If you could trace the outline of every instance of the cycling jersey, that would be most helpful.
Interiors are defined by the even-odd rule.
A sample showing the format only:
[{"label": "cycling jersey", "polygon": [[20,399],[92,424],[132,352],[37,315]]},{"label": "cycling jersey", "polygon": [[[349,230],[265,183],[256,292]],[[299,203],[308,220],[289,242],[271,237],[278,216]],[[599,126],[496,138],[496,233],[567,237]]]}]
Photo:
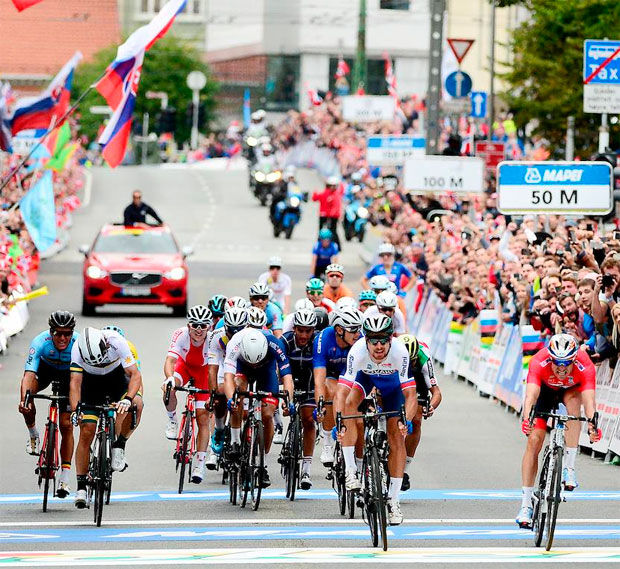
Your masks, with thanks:
[{"label": "cycling jersey", "polygon": [[326,368],[326,378],[337,381],[345,368],[350,347],[340,348],[337,343],[335,330],[331,325],[323,330],[315,337],[314,344],[313,368]]},{"label": "cycling jersey", "polygon": [[131,341],[127,340],[128,345],[133,356],[136,361],[136,364],[139,371],[141,368],[141,362],[140,362],[136,347],[135,346]]},{"label": "cycling jersey", "polygon": [[[190,351],[190,347],[192,346],[187,326],[185,326],[176,330],[173,334],[167,355],[177,359],[187,360],[188,352]],[[202,360],[199,355],[196,354],[196,350],[193,351],[192,358],[195,358],[197,365],[207,365],[208,361],[208,354],[210,333],[208,334],[206,339],[201,348]]]},{"label": "cycling jersey", "polygon": [[425,403],[429,393],[430,388],[438,385],[435,375],[429,348],[424,343],[419,343],[418,355],[415,364],[409,363],[409,375],[414,378],[416,382],[416,388],[419,401]]},{"label": "cycling jersey", "polygon": [[103,361],[100,365],[94,366],[87,363],[82,358],[76,341],[73,345],[71,355],[71,363],[70,368],[71,372],[81,373],[86,372],[91,375],[98,376],[106,375],[116,368],[120,366],[124,369],[136,365],[136,361],[126,340],[121,335],[114,331],[110,330],[103,330],[102,333],[105,338],[108,348]]},{"label": "cycling jersey", "polygon": [[289,332],[293,330],[294,322],[294,313],[292,313],[287,315],[284,319],[282,327],[283,334]]},{"label": "cycling jersey", "polygon": [[265,272],[258,276],[257,282],[265,284],[272,290],[275,300],[283,307],[285,303],[285,297],[291,295],[292,291],[292,282],[290,276],[281,272],[278,276],[278,280],[274,281],[269,272]]},{"label": "cycling jersey", "polygon": [[273,302],[268,302],[265,308],[265,312],[267,316],[267,328],[273,331],[278,330],[282,331],[282,325],[283,315],[281,309],[276,306]]},{"label": "cycling jersey", "polygon": [[313,395],[314,391],[313,372],[314,337],[303,347],[298,346],[293,332],[287,332],[281,337],[290,363],[293,378],[294,382],[295,390],[306,392],[306,396],[302,398],[302,402],[309,403],[314,403]]},{"label": "cycling jersey", "polygon": [[344,297],[354,297],[352,292],[345,284],[341,284],[335,292],[330,286],[326,285],[324,289],[324,298],[331,301],[335,303],[340,299]]},{"label": "cycling jersey", "polygon": [[406,266],[396,261],[391,268],[390,273],[388,274],[383,264],[378,264],[374,266],[366,273],[366,277],[369,279],[377,275],[384,275],[397,286],[399,295],[404,296],[404,294],[401,290],[401,284],[403,276],[409,278],[413,277],[411,271]]},{"label": "cycling jersey", "polygon": [[39,333],[35,338],[33,338],[25,364],[25,371],[38,372],[40,363],[43,362],[55,370],[68,370],[71,363],[71,355],[73,346],[79,335],[75,331],[66,349],[61,351],[56,348],[49,330]]},{"label": "cycling jersey", "polygon": [[315,245],[313,249],[313,254],[317,256],[316,267],[316,272],[320,272],[321,268],[323,271],[328,265],[332,263],[332,257],[337,256],[340,252],[338,245],[332,241],[325,249],[322,245],[321,241],[318,241]]},{"label": "cycling jersey", "polygon": [[339,378],[339,383],[348,387],[359,389],[365,397],[369,395],[373,388],[377,388],[381,395],[382,406],[385,411],[398,411],[404,402],[403,390],[416,389],[416,381],[409,372],[409,354],[407,348],[399,342],[392,342],[386,358],[380,362],[373,361],[370,357],[365,338],[360,338],[353,346],[348,354],[346,370]]},{"label": "cycling jersey", "polygon": [[217,379],[218,385],[224,384],[224,362],[226,349],[229,339],[224,329],[214,331],[209,344],[208,357],[208,365],[218,366]]},{"label": "cycling jersey", "polygon": [[543,384],[554,390],[563,389],[579,386],[579,391],[594,390],[596,386],[596,370],[594,365],[585,351],[579,350],[577,357],[573,365],[572,374],[562,379],[555,376],[552,369],[552,361],[547,348],[544,348],[530,359],[527,379],[527,383],[540,386]]},{"label": "cycling jersey", "polygon": [[[175,332],[170,346],[168,354],[177,357],[174,370],[174,376],[182,381],[183,386],[189,382],[190,378],[194,378],[194,386],[199,389],[209,390],[208,373],[208,362],[209,334],[205,339],[204,343],[198,346],[194,345],[191,341],[188,328],[184,327]],[[197,403],[198,408],[203,407],[205,402],[208,401],[208,394],[196,394],[195,398]]]},{"label": "cycling jersey", "polygon": [[[406,329],[404,316],[400,308],[396,308],[392,319],[394,327],[394,333],[399,334],[406,334]],[[370,306],[364,313],[364,320],[372,316],[376,316],[380,313],[378,308],[375,304],[375,306]]]}]

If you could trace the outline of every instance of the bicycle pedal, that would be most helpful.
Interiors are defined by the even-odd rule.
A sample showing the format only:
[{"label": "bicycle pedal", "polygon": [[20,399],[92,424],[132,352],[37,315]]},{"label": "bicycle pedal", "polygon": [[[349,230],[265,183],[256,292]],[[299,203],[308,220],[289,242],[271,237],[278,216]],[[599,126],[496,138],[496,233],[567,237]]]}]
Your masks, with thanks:
[{"label": "bicycle pedal", "polygon": [[330,480],[330,481],[334,479],[333,474],[334,473],[330,470],[329,470],[326,475],[326,480]]}]

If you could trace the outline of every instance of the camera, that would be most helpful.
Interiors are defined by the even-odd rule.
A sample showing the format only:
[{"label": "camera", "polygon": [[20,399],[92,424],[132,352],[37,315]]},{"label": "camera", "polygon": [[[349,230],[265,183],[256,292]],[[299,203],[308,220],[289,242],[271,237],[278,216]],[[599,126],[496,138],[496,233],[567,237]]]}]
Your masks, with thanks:
[{"label": "camera", "polygon": [[614,278],[610,275],[604,275],[602,278],[602,288],[605,289],[611,287],[615,284],[615,282]]}]

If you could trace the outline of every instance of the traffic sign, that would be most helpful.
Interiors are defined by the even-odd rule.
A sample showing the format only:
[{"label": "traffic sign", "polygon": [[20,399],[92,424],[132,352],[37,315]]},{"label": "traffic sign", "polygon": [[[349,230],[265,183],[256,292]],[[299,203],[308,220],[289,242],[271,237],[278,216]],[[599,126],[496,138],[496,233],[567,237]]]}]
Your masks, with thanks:
[{"label": "traffic sign", "polygon": [[613,170],[608,162],[514,162],[500,162],[497,169],[498,191],[498,208],[501,213],[510,214],[538,213],[568,215],[604,215],[610,212],[613,206]]},{"label": "traffic sign", "polygon": [[403,182],[405,189],[411,192],[429,192],[440,193],[444,192],[465,193],[481,193],[484,188],[484,163],[482,159],[475,157],[426,156],[422,158],[412,156],[405,161]]},{"label": "traffic sign", "polygon": [[458,70],[449,74],[445,81],[445,86],[448,93],[453,97],[459,98],[467,96],[471,90],[472,86],[472,78],[466,73]]},{"label": "traffic sign", "polygon": [[187,75],[186,82],[188,87],[193,91],[200,91],[205,87],[207,82],[207,78],[205,74],[200,71],[196,70],[191,72]]},{"label": "traffic sign", "polygon": [[475,118],[485,118],[487,113],[487,93],[482,91],[470,91],[471,109],[471,116]]},{"label": "traffic sign", "polygon": [[475,40],[471,39],[464,39],[448,38],[447,41],[456,59],[459,64],[461,63],[473,44]]},{"label": "traffic sign", "polygon": [[364,96],[350,95],[341,97],[342,105],[342,116],[344,120],[351,122],[371,122],[387,120],[393,120],[396,108],[394,98],[388,95],[382,96]]},{"label": "traffic sign", "polygon": [[475,155],[481,158],[485,161],[485,166],[487,171],[491,170],[495,171],[498,164],[504,160],[505,154],[505,144],[500,142],[477,141],[475,144]]},{"label": "traffic sign", "polygon": [[369,164],[378,166],[385,165],[402,165],[409,156],[424,156],[426,142],[424,137],[409,135],[385,135],[383,136],[370,136],[367,140],[367,148],[366,159]]},{"label": "traffic sign", "polygon": [[620,113],[620,40],[584,40],[583,67],[583,100],[584,112],[597,113]]}]

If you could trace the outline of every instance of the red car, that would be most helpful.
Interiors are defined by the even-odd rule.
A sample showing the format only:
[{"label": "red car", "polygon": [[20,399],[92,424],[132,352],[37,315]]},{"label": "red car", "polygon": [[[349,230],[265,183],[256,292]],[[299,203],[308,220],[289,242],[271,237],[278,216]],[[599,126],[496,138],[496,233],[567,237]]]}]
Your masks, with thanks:
[{"label": "red car", "polygon": [[185,316],[187,309],[187,283],[188,271],[185,259],[192,252],[191,248],[180,249],[168,226],[127,227],[122,225],[107,224],[102,227],[91,248],[86,245],[79,248],[85,256],[83,268],[83,277],[84,281],[82,311],[83,315],[94,315],[95,307],[107,304],[144,304],[165,305],[171,307],[175,316]]}]

